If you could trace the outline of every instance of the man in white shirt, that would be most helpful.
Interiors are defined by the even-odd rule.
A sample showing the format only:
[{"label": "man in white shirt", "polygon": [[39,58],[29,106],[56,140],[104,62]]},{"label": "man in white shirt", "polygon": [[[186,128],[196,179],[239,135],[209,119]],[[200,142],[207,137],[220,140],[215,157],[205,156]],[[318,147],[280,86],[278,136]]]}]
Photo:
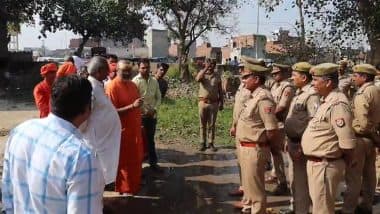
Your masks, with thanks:
[{"label": "man in white shirt", "polygon": [[93,104],[92,113],[86,124],[81,127],[84,135],[87,141],[97,154],[99,158],[103,171],[106,185],[115,181],[118,166],[120,145],[121,131],[121,123],[117,111],[109,99],[105,94],[104,87],[102,81],[108,76],[108,65],[106,59],[99,56],[95,56],[89,61],[88,68],[89,75],[88,79],[92,85],[93,91]]},{"label": "man in white shirt", "polygon": [[79,72],[81,69],[81,67],[85,66],[85,61],[81,58],[79,53],[75,52],[72,57],[74,61],[74,64],[76,68],[78,73],[79,73]]}]

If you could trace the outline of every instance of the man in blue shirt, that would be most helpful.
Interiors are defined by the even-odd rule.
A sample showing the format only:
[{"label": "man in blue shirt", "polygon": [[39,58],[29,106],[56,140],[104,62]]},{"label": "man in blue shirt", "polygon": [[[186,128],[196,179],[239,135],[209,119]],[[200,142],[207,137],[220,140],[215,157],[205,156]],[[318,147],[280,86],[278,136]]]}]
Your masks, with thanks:
[{"label": "man in blue shirt", "polygon": [[60,78],[53,84],[51,98],[51,112],[47,118],[30,120],[25,122],[13,129],[6,145],[4,160],[4,169],[2,181],[2,203],[3,201],[5,213],[102,213],[102,199],[104,184],[104,179],[100,165],[95,154],[86,144],[77,128],[90,116],[91,110],[92,87],[88,80],[74,75]]}]

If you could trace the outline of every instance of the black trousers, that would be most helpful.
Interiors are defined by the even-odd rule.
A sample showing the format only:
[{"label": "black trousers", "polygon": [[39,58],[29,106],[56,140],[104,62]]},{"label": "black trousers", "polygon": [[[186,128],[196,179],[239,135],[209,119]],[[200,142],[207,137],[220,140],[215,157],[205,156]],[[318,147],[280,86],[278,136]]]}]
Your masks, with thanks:
[{"label": "black trousers", "polygon": [[154,165],[157,164],[157,156],[155,146],[154,136],[155,136],[157,120],[156,118],[143,117],[142,119],[142,123],[144,127],[146,132],[147,144],[148,153],[149,163],[150,165]]}]

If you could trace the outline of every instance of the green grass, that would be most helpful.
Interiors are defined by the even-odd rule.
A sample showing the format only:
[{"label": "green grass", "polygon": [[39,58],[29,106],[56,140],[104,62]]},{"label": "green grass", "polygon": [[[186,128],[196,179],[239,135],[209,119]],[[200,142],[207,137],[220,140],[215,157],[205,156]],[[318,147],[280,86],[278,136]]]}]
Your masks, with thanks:
[{"label": "green grass", "polygon": [[[199,128],[198,105],[198,101],[194,98],[182,98],[174,100],[165,98],[162,103],[159,109],[157,131],[156,137],[163,143],[170,141],[179,141],[185,143],[190,143],[197,146],[199,142]],[[227,146],[235,144],[233,140],[229,135],[229,131],[232,118],[232,110],[231,106],[225,106],[224,110],[218,112],[216,130],[216,135],[215,144],[218,146]]]}]

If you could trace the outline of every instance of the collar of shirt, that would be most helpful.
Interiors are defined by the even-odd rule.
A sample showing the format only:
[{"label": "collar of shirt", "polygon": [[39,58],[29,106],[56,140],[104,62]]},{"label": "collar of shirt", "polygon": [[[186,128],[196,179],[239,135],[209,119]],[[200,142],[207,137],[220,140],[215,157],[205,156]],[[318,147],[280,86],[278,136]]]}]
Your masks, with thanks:
[{"label": "collar of shirt", "polygon": [[264,89],[264,87],[262,86],[260,86],[254,90],[251,94],[251,97],[255,97],[260,91]]},{"label": "collar of shirt", "polygon": [[61,118],[52,113],[50,113],[46,119],[49,121],[51,121],[57,124],[64,129],[69,130],[67,131],[75,134],[75,135],[80,137],[81,138],[82,136],[79,131],[72,123]]},{"label": "collar of shirt", "polygon": [[357,93],[361,93],[369,86],[374,85],[374,82],[368,82],[364,83],[358,90]]},{"label": "collar of shirt", "polygon": [[312,87],[310,83],[306,85],[301,88],[298,88],[296,94],[299,95],[304,92],[305,92],[309,91],[311,87]]},{"label": "collar of shirt", "polygon": [[148,82],[152,79],[152,75],[149,74],[149,75],[148,79],[143,78],[141,74],[140,73],[137,75],[137,79],[142,80],[144,80]]},{"label": "collar of shirt", "polygon": [[332,102],[336,97],[337,92],[338,94],[338,89],[335,89],[331,91],[325,98],[321,96],[321,103],[328,102]]},{"label": "collar of shirt", "polygon": [[99,87],[103,87],[102,88],[104,87],[103,82],[102,82],[91,76],[88,76],[88,80],[92,83]]}]

